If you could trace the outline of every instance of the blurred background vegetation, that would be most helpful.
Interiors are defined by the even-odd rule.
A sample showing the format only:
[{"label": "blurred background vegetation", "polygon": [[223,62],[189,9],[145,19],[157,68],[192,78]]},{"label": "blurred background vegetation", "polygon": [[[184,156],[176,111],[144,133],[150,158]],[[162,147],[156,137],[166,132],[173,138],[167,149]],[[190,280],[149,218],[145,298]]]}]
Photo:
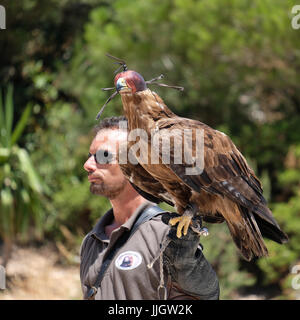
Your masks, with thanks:
[{"label": "blurred background vegetation", "polygon": [[[162,96],[169,107],[177,114],[199,120],[229,135],[248,160],[263,183],[265,195],[281,227],[290,237],[289,243],[283,246],[267,241],[270,257],[249,263],[240,259],[225,225],[209,226],[210,236],[203,240],[206,256],[213,265],[220,279],[221,298],[232,299],[244,292],[261,292],[268,298],[296,299],[296,291],[291,286],[291,268],[300,262],[300,32],[291,28],[291,9],[297,3],[287,0],[230,0],[221,2],[216,0],[114,0],[110,1],[84,0],[35,0],[12,1],[0,1],[6,10],[6,30],[0,30],[0,231],[2,264],[8,263],[12,244],[31,245],[53,242],[67,263],[75,263],[82,238],[109,207],[107,199],[91,195],[83,164],[87,156],[96,114],[109,95],[100,88],[112,86],[115,66],[105,55],[106,51],[127,61],[128,66],[150,79],[163,73],[167,83],[186,87],[184,93],[162,88],[152,88]],[[120,99],[116,98],[107,107],[103,116],[119,115],[122,111]]]}]

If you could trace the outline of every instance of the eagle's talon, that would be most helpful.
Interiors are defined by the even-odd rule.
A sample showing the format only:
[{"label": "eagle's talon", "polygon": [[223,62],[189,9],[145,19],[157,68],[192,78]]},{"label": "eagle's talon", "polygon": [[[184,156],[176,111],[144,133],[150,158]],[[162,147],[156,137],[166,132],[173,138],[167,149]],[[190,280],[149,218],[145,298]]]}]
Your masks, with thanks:
[{"label": "eagle's talon", "polygon": [[205,237],[209,235],[209,232],[207,228],[205,227],[198,228],[193,226],[191,226],[191,228],[194,232],[200,236],[204,236]]},{"label": "eagle's talon", "polygon": [[179,221],[180,223],[180,221],[182,217],[177,217],[173,218],[169,220],[169,224],[172,226],[176,225]]},{"label": "eagle's talon", "polygon": [[169,224],[172,226],[176,225],[178,223],[177,229],[177,233],[176,234],[178,238],[181,238],[182,234],[182,228],[183,230],[183,234],[184,236],[188,234],[187,233],[189,227],[191,223],[192,217],[190,216],[184,215],[182,216],[170,219]]}]

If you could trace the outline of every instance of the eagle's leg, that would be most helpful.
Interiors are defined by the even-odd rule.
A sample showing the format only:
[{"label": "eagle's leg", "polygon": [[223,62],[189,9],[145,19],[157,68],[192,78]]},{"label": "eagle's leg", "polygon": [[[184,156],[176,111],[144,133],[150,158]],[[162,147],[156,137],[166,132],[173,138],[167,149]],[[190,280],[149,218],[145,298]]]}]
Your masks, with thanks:
[{"label": "eagle's leg", "polygon": [[183,235],[186,235],[189,227],[191,225],[192,219],[197,213],[198,212],[198,208],[195,204],[191,203],[191,204],[187,206],[182,216],[170,219],[169,224],[172,226],[176,225],[178,223],[177,229],[177,233],[176,234],[178,238],[181,238],[182,234],[182,228],[183,230]]},{"label": "eagle's leg", "polygon": [[202,227],[202,218],[199,214],[194,220],[193,218],[193,222],[190,226],[190,227],[194,232],[200,236],[205,236],[205,237],[209,235],[209,232],[207,228],[206,227]]}]

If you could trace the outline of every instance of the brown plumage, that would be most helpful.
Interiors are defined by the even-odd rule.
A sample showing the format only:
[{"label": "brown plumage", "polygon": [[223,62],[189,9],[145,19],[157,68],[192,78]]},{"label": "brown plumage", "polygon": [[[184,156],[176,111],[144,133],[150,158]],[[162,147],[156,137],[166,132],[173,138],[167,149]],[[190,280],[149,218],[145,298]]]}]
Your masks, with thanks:
[{"label": "brown plumage", "polygon": [[[182,215],[199,214],[205,221],[216,223],[226,221],[234,242],[247,260],[257,257],[266,256],[268,252],[262,237],[264,236],[279,243],[285,243],[288,239],[285,233],[281,231],[266,203],[262,193],[262,185],[247,162],[228,136],[223,133],[213,129],[201,122],[177,116],[166,106],[161,97],[146,87],[143,77],[134,71],[126,71],[116,75],[115,80],[116,87],[122,98],[124,112],[128,120],[129,131],[139,128],[147,131],[148,137],[158,135],[165,138],[173,135],[174,139],[170,139],[170,161],[168,165],[162,161],[162,138],[159,144],[159,164],[151,164],[151,153],[137,155],[139,164],[135,165],[130,163],[121,165],[121,169],[138,191],[149,200],[157,202],[164,201],[170,204],[174,204],[177,212]],[[196,130],[202,129],[204,141],[204,170],[198,175],[186,175],[186,169],[195,167],[187,163],[177,164],[175,160],[175,137],[188,128],[192,134],[192,139],[184,147],[190,155],[196,157],[195,144]],[[154,140],[141,138],[140,143],[151,150],[151,144]],[[185,223],[189,224],[191,219],[186,219]],[[128,149],[136,142],[131,142]],[[180,230],[178,236],[182,235]]]}]

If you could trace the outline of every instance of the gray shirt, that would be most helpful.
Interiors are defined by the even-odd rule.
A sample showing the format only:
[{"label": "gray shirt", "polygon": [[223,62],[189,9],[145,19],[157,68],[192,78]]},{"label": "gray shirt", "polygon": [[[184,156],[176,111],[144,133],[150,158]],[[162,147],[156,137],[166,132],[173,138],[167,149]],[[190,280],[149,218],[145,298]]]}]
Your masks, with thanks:
[{"label": "gray shirt", "polygon": [[[150,270],[147,265],[159,254],[160,245],[171,228],[161,221],[161,215],[158,215],[141,225],[127,241],[117,252],[113,260],[105,273],[97,293],[94,299],[113,300],[138,300],[142,299],[153,300],[161,299],[163,297],[158,295],[157,287],[158,289],[160,282],[160,265],[158,259]],[[107,238],[105,231],[105,226],[110,224],[113,220],[113,210],[111,209],[101,218],[91,232],[89,232],[82,242],[80,253],[81,260],[80,269],[80,275],[83,295],[86,300],[88,289],[93,286],[101,267],[103,259],[107,251],[113,246],[124,231],[131,229],[136,219],[141,212],[152,203],[147,202],[139,207],[124,224],[112,232],[110,238]],[[182,292],[176,283],[172,281],[165,267],[164,269],[163,276],[167,291],[167,299],[196,299],[199,298]]]}]

